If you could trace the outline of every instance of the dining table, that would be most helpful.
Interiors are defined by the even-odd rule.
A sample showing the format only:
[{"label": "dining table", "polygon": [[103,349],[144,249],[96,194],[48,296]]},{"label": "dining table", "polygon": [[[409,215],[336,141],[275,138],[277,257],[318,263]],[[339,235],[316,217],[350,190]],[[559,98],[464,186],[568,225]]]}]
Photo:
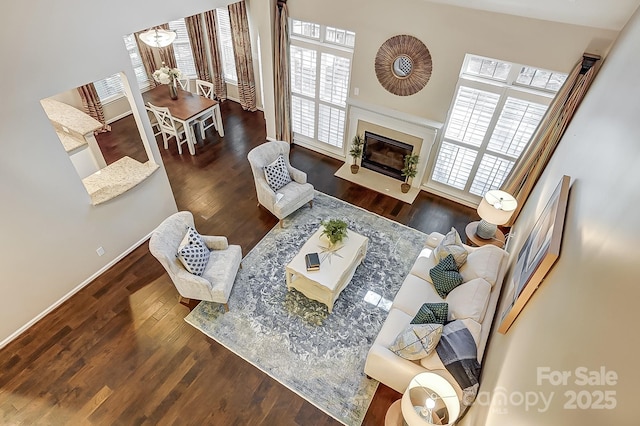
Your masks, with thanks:
[{"label": "dining table", "polygon": [[220,111],[219,102],[197,94],[177,88],[177,99],[171,99],[167,85],[159,85],[143,93],[142,94],[146,109],[150,109],[148,105],[150,103],[157,107],[167,107],[174,120],[183,124],[190,153],[195,156],[195,146],[197,142],[193,128],[194,124],[201,118],[211,113],[217,130],[220,136],[223,137],[224,133]]}]

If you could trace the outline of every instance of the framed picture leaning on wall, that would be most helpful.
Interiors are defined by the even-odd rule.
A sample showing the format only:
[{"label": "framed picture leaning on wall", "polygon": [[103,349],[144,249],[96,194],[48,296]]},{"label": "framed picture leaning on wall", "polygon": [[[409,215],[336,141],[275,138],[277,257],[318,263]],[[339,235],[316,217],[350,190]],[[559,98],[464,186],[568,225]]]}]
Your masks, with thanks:
[{"label": "framed picture leaning on wall", "polygon": [[559,257],[565,217],[569,194],[571,177],[564,175],[548,201],[548,202],[532,229],[520,251],[510,279],[509,292],[507,296],[510,300],[509,304],[502,314],[498,332],[505,334]]}]

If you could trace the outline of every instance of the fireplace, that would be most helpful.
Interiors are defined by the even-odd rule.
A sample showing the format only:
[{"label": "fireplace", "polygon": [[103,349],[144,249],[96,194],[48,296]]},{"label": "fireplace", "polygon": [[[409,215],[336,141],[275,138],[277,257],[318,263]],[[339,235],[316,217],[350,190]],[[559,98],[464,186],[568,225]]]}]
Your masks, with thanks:
[{"label": "fireplace", "polygon": [[382,136],[366,131],[365,132],[363,151],[361,165],[363,167],[383,174],[401,181],[405,181],[401,171],[404,165],[404,156],[412,154],[413,146],[405,143]]}]

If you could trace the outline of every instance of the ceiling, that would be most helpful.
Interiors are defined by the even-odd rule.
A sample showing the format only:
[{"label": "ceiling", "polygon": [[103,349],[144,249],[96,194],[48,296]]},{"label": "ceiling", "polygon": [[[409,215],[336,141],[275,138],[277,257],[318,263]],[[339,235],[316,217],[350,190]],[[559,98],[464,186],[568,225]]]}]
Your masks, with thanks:
[{"label": "ceiling", "polygon": [[432,2],[494,12],[558,22],[620,31],[640,4],[640,0],[426,0]]}]

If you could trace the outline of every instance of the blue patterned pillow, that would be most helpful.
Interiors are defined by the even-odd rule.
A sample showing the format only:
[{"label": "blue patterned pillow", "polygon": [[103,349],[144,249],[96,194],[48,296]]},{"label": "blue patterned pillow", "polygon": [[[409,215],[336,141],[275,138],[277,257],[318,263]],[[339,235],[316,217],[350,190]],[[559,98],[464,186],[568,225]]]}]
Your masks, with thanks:
[{"label": "blue patterned pillow", "polygon": [[182,263],[187,271],[197,276],[201,276],[205,269],[210,257],[210,251],[197,231],[191,227],[187,227],[187,232],[180,245],[176,256]]},{"label": "blue patterned pillow", "polygon": [[443,302],[441,303],[424,303],[419,310],[411,322],[411,324],[443,324],[447,321],[448,317],[448,303]]},{"label": "blue patterned pillow", "polygon": [[439,295],[444,299],[451,291],[463,282],[463,277],[459,272],[453,254],[449,254],[429,271],[430,276],[434,286]]},{"label": "blue patterned pillow", "polygon": [[265,177],[267,182],[273,191],[276,191],[292,181],[284,159],[281,153],[275,161],[268,165],[264,166]]}]

